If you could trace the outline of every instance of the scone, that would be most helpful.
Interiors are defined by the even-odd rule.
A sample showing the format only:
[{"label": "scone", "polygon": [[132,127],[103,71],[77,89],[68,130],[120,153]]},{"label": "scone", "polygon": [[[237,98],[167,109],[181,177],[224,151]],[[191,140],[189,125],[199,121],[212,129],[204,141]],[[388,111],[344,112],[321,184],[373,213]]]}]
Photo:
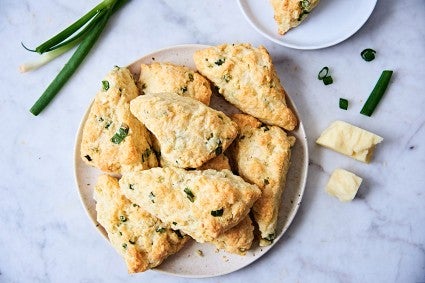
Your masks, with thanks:
[{"label": "scone", "polygon": [[131,74],[128,69],[124,68],[115,67],[102,81],[103,88],[97,94],[92,105],[83,129],[81,145],[80,151],[81,157],[87,164],[96,167],[105,172],[114,173],[121,173],[125,170],[130,170],[147,169],[157,165],[156,157],[151,148],[151,139],[149,133],[142,123],[130,113],[130,101],[138,96],[138,90]]},{"label": "scone", "polygon": [[254,218],[258,225],[261,234],[260,245],[265,246],[273,242],[275,236],[275,232],[281,199],[286,180],[286,175],[289,168],[291,152],[291,148],[295,142],[295,138],[286,135],[285,131],[278,127],[265,125],[256,119],[246,114],[235,114],[232,118],[238,125],[240,129],[238,138],[229,150],[239,175],[247,181],[257,185],[262,191],[261,196],[255,203],[252,210]]},{"label": "scone", "polygon": [[319,0],[269,0],[273,8],[275,21],[278,27],[278,33],[283,36],[287,31],[299,25],[317,5],[319,2]]},{"label": "scone", "polygon": [[[239,224],[223,233],[211,242],[213,244],[219,249],[223,249],[228,252],[237,254],[241,255],[245,255],[247,251],[251,248],[254,237],[254,227],[252,223],[251,219],[249,215],[244,217]],[[231,170],[228,158],[224,154],[220,154],[220,155],[210,160],[201,166],[198,170],[205,170],[209,169],[220,170],[225,170],[223,169]]]},{"label": "scone", "polygon": [[223,113],[213,109],[194,99],[177,95],[173,93],[160,93],[156,94],[148,94],[142,95],[131,101],[130,106],[131,111],[154,135],[158,143],[161,157],[167,166],[174,166],[182,168],[197,168],[210,159],[222,153],[231,143],[237,134],[237,126],[232,120]]},{"label": "scone", "polygon": [[96,201],[97,220],[106,230],[110,241],[112,245],[124,258],[128,268],[129,273],[141,272],[159,265],[170,255],[178,252],[190,237],[184,236],[177,230],[173,230],[159,220],[128,200],[121,192],[117,179],[108,175],[101,175],[98,179],[94,192],[94,197]]},{"label": "scone", "polygon": [[224,232],[238,224],[248,213],[253,204],[257,200],[261,193],[257,186],[248,183],[228,170],[217,171],[213,170],[196,170],[188,171],[175,167],[162,168],[158,167],[146,170],[126,173],[119,181],[121,189],[126,197],[174,229],[179,230],[189,235],[198,242],[210,242]]},{"label": "scone", "polygon": [[224,169],[231,170],[231,166],[230,165],[229,160],[225,154],[221,154],[211,159],[198,168],[199,170],[203,170],[212,169],[219,171]]},{"label": "scone", "polygon": [[169,63],[163,63],[155,62],[150,64],[141,64],[141,70],[138,84],[142,94],[147,93],[157,93],[170,92],[193,98],[209,106],[210,99],[212,92],[208,80],[195,71],[185,66],[176,65]]},{"label": "scone", "polygon": [[297,124],[297,119],[291,109],[287,107],[286,100],[286,93],[280,82],[272,62],[270,55],[264,47],[255,48],[249,44],[226,44],[199,50],[194,53],[194,61],[199,72],[213,82],[218,88],[219,93],[228,101],[242,111],[255,117],[267,124],[279,126],[287,130],[293,130]]}]

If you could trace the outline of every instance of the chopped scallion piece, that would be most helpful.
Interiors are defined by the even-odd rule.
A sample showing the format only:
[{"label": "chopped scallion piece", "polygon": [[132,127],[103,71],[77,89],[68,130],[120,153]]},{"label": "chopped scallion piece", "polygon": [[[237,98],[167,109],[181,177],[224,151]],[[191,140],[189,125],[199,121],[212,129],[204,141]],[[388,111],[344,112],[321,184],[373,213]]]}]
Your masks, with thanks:
[{"label": "chopped scallion piece", "polygon": [[219,217],[223,215],[223,213],[224,209],[222,207],[222,209],[211,211],[211,215],[215,217]]},{"label": "chopped scallion piece", "polygon": [[191,190],[187,187],[184,188],[184,192],[185,192],[188,199],[192,202],[194,202],[195,198],[195,197]]},{"label": "chopped scallion piece", "polygon": [[332,84],[333,82],[333,78],[330,76],[325,76],[327,77],[323,78],[323,83],[326,85]]},{"label": "chopped scallion piece", "polygon": [[119,129],[114,135],[111,139],[111,143],[112,142],[116,144],[120,144],[125,138],[128,134],[129,130],[128,126],[127,126],[123,124]]},{"label": "chopped scallion piece", "polygon": [[340,98],[339,101],[339,108],[342,109],[347,110],[348,108],[348,100],[343,98]]},{"label": "chopped scallion piece", "polygon": [[328,76],[329,70],[329,68],[327,67],[323,67],[318,74],[318,78],[319,80],[323,80],[324,78]]},{"label": "chopped scallion piece", "polygon": [[102,88],[105,92],[106,91],[109,89],[109,82],[107,80],[103,80],[102,83]]},{"label": "chopped scallion piece", "polygon": [[392,70],[384,70],[382,73],[375,86],[364,105],[360,112],[362,114],[370,117],[379,103],[383,96],[387,88],[393,72]]},{"label": "chopped scallion piece", "polygon": [[120,215],[119,218],[121,222],[126,222],[127,220],[127,219],[124,215]]},{"label": "chopped scallion piece", "polygon": [[376,51],[372,49],[368,48],[366,49],[365,49],[361,52],[361,56],[364,60],[368,62],[374,60],[375,58]]}]

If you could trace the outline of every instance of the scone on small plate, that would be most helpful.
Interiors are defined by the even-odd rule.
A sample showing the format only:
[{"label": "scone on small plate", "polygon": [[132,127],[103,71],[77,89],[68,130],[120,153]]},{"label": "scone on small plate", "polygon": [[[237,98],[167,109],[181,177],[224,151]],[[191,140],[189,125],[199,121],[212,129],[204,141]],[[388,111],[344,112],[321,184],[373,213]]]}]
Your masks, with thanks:
[{"label": "scone on small plate", "polygon": [[150,64],[141,64],[141,69],[138,84],[142,94],[147,93],[170,93],[170,92],[193,98],[207,105],[209,105],[212,92],[210,86],[209,81],[197,72],[185,66],[177,65],[170,63],[155,62]]},{"label": "scone on small plate", "polygon": [[225,44],[200,50],[194,53],[194,58],[195,64],[200,73],[209,79],[217,87],[220,94],[229,102],[243,112],[255,117],[265,123],[278,126],[288,130],[293,130],[297,124],[297,119],[294,113],[286,104],[286,93],[280,81],[268,52],[263,46],[256,48],[249,44]]},{"label": "scone on small plate", "polygon": [[297,27],[309,14],[317,5],[319,2],[319,0],[269,0],[273,8],[275,21],[278,27],[278,34],[283,35],[291,29]]},{"label": "scone on small plate", "polygon": [[105,174],[98,177],[94,192],[94,198],[96,202],[97,219],[107,232],[109,240],[114,248],[122,255],[126,262],[129,273],[141,272],[159,265],[169,256],[179,251],[189,238],[181,234],[178,230],[174,230],[163,223],[157,218],[148,213],[139,206],[131,202],[123,195],[119,186],[118,179]]},{"label": "scone on small plate", "polygon": [[131,111],[152,133],[156,139],[157,146],[160,150],[161,165],[172,166],[183,168],[197,168],[207,161],[221,154],[231,143],[237,135],[237,128],[236,124],[222,112],[215,110],[192,98],[182,96],[172,93],[147,93],[136,98],[131,101],[130,106]]},{"label": "scone on small plate", "polygon": [[152,143],[150,134],[143,124],[135,117],[130,113],[130,101],[138,96],[139,92],[131,74],[127,68],[114,67],[102,81],[102,88],[95,97],[83,129],[80,151],[81,158],[88,164],[105,172],[120,174],[126,170],[133,170],[146,169],[157,166],[157,159],[151,147]]},{"label": "scone on small plate", "polygon": [[224,232],[237,225],[249,212],[254,202],[259,198],[261,191],[257,186],[246,182],[240,177],[235,175],[230,170],[186,170],[175,167],[162,168],[158,167],[145,170],[125,173],[119,182],[122,191],[126,197],[174,229],[179,230],[189,235],[198,242],[210,242]]},{"label": "scone on small plate", "polygon": [[286,178],[290,163],[291,152],[291,148],[295,142],[295,138],[286,134],[285,131],[278,127],[265,125],[253,117],[245,114],[236,114],[231,117],[239,125],[240,131],[238,137],[229,149],[230,154],[236,170],[242,178],[249,182],[257,185],[263,191],[260,197],[254,204],[252,208],[254,219],[258,225],[261,235],[260,246],[265,246],[271,244],[276,236],[276,228],[281,198],[285,186]]}]

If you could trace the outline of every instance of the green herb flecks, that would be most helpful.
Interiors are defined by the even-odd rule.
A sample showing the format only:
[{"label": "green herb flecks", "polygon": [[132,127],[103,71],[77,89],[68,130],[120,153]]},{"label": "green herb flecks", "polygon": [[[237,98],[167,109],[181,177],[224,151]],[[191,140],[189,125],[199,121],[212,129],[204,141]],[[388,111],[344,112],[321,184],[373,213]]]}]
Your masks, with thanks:
[{"label": "green herb flecks", "polygon": [[165,232],[166,229],[162,227],[160,227],[156,229],[156,232],[161,233]]},{"label": "green herb flecks", "polygon": [[360,54],[363,59],[368,62],[369,62],[375,59],[375,57],[376,51],[372,49],[368,48],[366,49],[364,49]]},{"label": "green herb flecks", "polygon": [[130,190],[134,190],[135,189],[135,185],[133,184],[129,184],[129,188]]},{"label": "green herb flecks", "polygon": [[222,144],[221,140],[218,140],[217,146],[215,150],[215,152],[214,150],[216,156],[220,155],[223,151]]},{"label": "green herb flecks", "polygon": [[221,58],[214,62],[215,65],[220,66],[224,63],[225,63],[226,58],[225,60],[225,58]]},{"label": "green herb flecks", "polygon": [[136,243],[136,240],[129,240],[129,243],[133,245]]},{"label": "green herb flecks", "polygon": [[269,241],[269,242],[273,242],[276,237],[274,233],[271,234],[270,234],[266,237],[262,239]]},{"label": "green herb flecks", "polygon": [[84,157],[88,160],[86,161],[90,161],[88,162],[92,161],[92,157],[91,159],[90,155],[85,155]]},{"label": "green herb flecks", "polygon": [[299,5],[301,9],[301,12],[297,20],[300,21],[308,14],[310,13],[310,4],[311,4],[309,0],[303,0],[299,2]]},{"label": "green herb flecks", "polygon": [[188,73],[188,77],[190,82],[194,81],[194,77],[192,73]]},{"label": "green herb flecks", "polygon": [[178,237],[179,238],[181,239],[184,238],[180,231],[181,230],[172,230]]},{"label": "green herb flecks", "polygon": [[154,202],[155,204],[155,196],[152,191],[151,193],[150,191],[149,198],[153,204]]},{"label": "green herb flecks", "polygon": [[211,215],[214,217],[219,217],[223,215],[223,213],[224,209],[222,208],[218,210],[215,210],[211,211]]},{"label": "green herb flecks", "polygon": [[319,80],[322,80],[325,85],[331,84],[333,83],[333,79],[332,78],[329,74],[329,68],[326,66],[319,71],[318,76],[317,76]]},{"label": "green herb flecks", "polygon": [[118,131],[117,131],[111,139],[111,143],[112,142],[115,144],[120,144],[125,138],[128,135],[129,129],[127,125],[122,124]]},{"label": "green herb flecks", "polygon": [[188,199],[192,202],[194,202],[195,198],[195,197],[192,191],[187,187],[184,188],[184,192],[185,192]]},{"label": "green herb flecks", "polygon": [[102,87],[103,91],[107,91],[109,88],[109,82],[107,80],[103,80],[102,83]]},{"label": "green herb flecks", "polygon": [[122,246],[125,250],[127,248],[127,244],[125,243],[123,243]]},{"label": "green herb flecks", "polygon": [[121,222],[126,222],[127,220],[127,219],[124,215],[120,215],[119,218]]},{"label": "green herb flecks", "polygon": [[348,108],[348,104],[349,104],[347,99],[343,98],[340,98],[339,101],[339,108],[345,110],[349,109]]}]

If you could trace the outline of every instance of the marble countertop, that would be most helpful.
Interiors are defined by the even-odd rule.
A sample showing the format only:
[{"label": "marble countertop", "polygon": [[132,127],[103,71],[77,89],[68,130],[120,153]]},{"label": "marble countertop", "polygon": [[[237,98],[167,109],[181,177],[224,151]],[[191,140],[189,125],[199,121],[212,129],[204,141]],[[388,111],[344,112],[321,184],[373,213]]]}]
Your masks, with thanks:
[{"label": "marble countertop", "polygon": [[[1,0],[0,34],[2,50],[0,54],[2,92],[0,106],[3,136],[0,140],[2,181],[0,187],[0,282],[186,282],[191,280],[151,271],[129,276],[121,258],[94,228],[81,204],[74,179],[74,143],[80,120],[98,88],[100,79],[115,65],[125,65],[148,53],[172,45],[194,43],[215,45],[230,42],[246,42],[267,47],[288,93],[297,105],[307,133],[310,156],[309,173],[303,201],[294,221],[282,239],[266,255],[247,267],[228,275],[201,280],[205,282],[425,282],[425,95],[425,6],[423,1],[379,1],[369,20],[356,34],[344,42],[329,48],[311,51],[289,49],[269,41],[256,32],[244,18],[236,2],[223,0],[151,1],[132,0],[115,16],[85,62],[48,108],[36,118],[27,111],[70,56],[66,55],[35,72],[20,74],[17,67],[22,63],[34,59],[35,55],[24,50],[20,45],[21,41],[33,47],[70,23],[96,4],[99,0],[81,1],[54,0],[24,1]],[[372,163],[367,165],[317,146],[314,141],[326,126],[338,119],[352,123],[383,136],[385,141],[378,146]],[[363,177],[364,181],[354,201],[345,204],[326,194],[324,188],[331,172],[338,167],[346,168]],[[383,69],[394,69],[394,76],[385,97],[371,119],[358,113]],[[331,67],[335,83],[326,87],[316,79],[317,72],[326,65]],[[377,59],[369,64],[359,59],[359,51],[369,47],[378,51]],[[338,108],[338,97],[349,97],[350,107],[347,112]]]}]

